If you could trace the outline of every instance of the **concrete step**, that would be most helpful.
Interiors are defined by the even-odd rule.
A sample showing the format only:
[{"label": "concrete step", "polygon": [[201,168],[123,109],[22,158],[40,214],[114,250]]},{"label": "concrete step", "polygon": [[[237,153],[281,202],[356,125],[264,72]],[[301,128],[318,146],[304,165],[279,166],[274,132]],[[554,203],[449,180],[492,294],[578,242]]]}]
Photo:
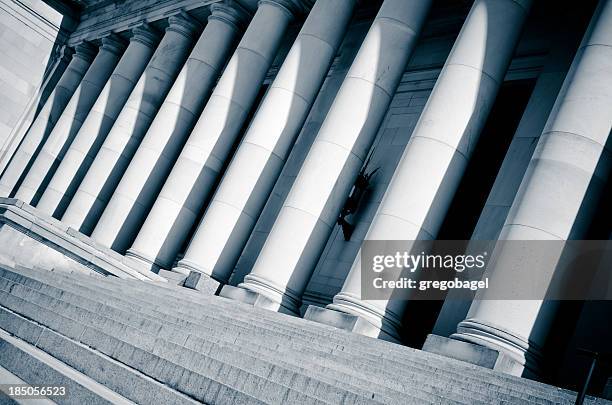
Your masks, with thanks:
[{"label": "concrete step", "polygon": [[[159,300],[159,296],[158,296],[154,299]],[[549,389],[552,387],[545,386],[543,387],[548,387]],[[518,379],[520,380],[518,381],[522,381],[521,382],[525,380]],[[158,294],[160,293],[156,291],[158,290],[154,291],[157,292]],[[371,341],[373,340],[369,339],[367,339]],[[156,285],[155,288],[158,288]],[[138,283],[141,284],[143,283]],[[273,314],[276,315],[278,314]],[[267,311],[266,312],[267,314]]]},{"label": "concrete step", "polygon": [[[0,305],[0,329],[26,342],[56,359],[67,366],[72,368],[127,399],[139,404],[168,403],[186,405],[193,405],[199,403],[193,399],[176,391],[117,361],[92,348],[82,344],[39,323],[18,314]],[[79,335],[83,328],[67,318],[61,320],[70,331],[71,335]],[[41,308],[41,313],[48,316],[48,312]],[[258,400],[249,403],[262,404]],[[23,305],[31,306],[24,302]]]},{"label": "concrete step", "polygon": [[[214,347],[210,347],[206,355],[221,362],[239,367],[247,371],[268,375],[277,362],[270,362],[253,355],[237,350],[235,346],[223,346],[218,344]],[[159,338],[158,332],[162,331],[162,325],[152,323],[132,312],[116,312],[110,307],[100,307],[95,305],[91,309],[94,314],[99,313],[106,314],[105,318],[118,321],[116,327],[132,327],[144,335],[155,334]],[[172,345],[163,340],[156,341],[153,353],[161,352],[167,357],[170,351],[173,355],[180,347],[182,332],[178,329],[164,327],[163,334]],[[8,286],[3,285],[4,290],[10,289],[12,294],[40,305],[55,305],[52,301],[47,299],[43,294],[39,294],[37,301],[33,299],[32,295],[13,285]],[[320,373],[320,377],[330,383],[335,383],[337,387],[336,395],[345,396],[347,386],[346,381],[331,380],[328,374]],[[85,298],[81,298],[78,307],[85,310],[94,301],[86,302]],[[370,398],[374,395],[371,391],[360,390],[358,394]],[[295,366],[293,372],[306,374],[310,371]],[[99,316],[92,315],[94,325],[100,322]],[[296,385],[301,376],[291,379]],[[109,311],[116,313],[111,317],[107,316]],[[198,358],[198,352],[191,355]],[[47,287],[46,293],[53,288]],[[386,401],[390,403],[398,403],[395,401]],[[66,297],[70,293],[65,293]],[[359,402],[354,400],[350,401]]]},{"label": "concrete step", "polygon": [[[226,362],[239,359],[238,365],[257,365],[263,359],[273,366],[275,364],[292,369],[297,372],[315,374],[318,378],[346,389],[350,387],[352,391],[369,398],[373,396],[378,400],[385,403],[405,403],[407,393],[422,402],[438,402],[442,397],[432,394],[425,396],[416,390],[408,393],[404,386],[401,392],[393,390],[393,384],[379,385],[372,381],[372,374],[356,373],[349,362],[342,366],[324,357],[319,358],[297,353],[292,350],[287,351],[282,348],[276,348],[272,349],[259,345],[248,347],[249,340],[236,346],[236,342],[207,339],[206,332],[198,337],[190,336],[186,339],[184,335],[184,325],[161,324],[161,320],[151,321],[136,314],[133,307],[124,307],[123,310],[113,306],[101,305],[94,301],[45,284],[44,294],[60,296],[62,300],[99,313],[103,313],[107,317],[137,328],[146,328],[143,333],[155,333],[160,332],[174,343],[180,344],[185,340],[186,346]],[[297,356],[301,366],[284,361],[279,355],[285,351],[292,360]],[[473,395],[469,397],[465,395],[462,403],[474,403]],[[28,284],[26,279],[21,281],[35,288],[38,281],[32,280]],[[11,286],[2,285],[5,290],[11,289],[14,294],[20,292]],[[376,376],[380,382],[388,382],[388,376]],[[322,360],[323,364],[317,364],[314,360]],[[305,364],[310,365],[307,369],[301,367]],[[373,390],[374,386],[379,390]]]},{"label": "concrete step", "polygon": [[[406,383],[411,383],[414,385],[416,379],[420,378],[424,380],[420,385],[430,386],[429,392],[435,392],[441,388],[438,386],[426,383],[433,378],[437,377],[441,370],[436,368],[431,368],[427,370],[413,370],[413,367],[407,371],[405,364],[398,365],[403,369],[397,371],[402,371],[400,376],[407,379]],[[365,372],[371,373],[367,378],[372,379],[371,371],[380,366],[380,359],[374,357],[369,364],[362,364],[361,359],[356,359],[355,356],[351,356],[342,350],[337,350],[338,353],[348,358],[344,359],[346,366],[354,370],[359,367]],[[464,399],[471,403],[475,401],[480,394],[480,390],[475,391],[462,388],[460,383],[454,389],[458,391],[463,391]],[[311,345],[307,346],[297,347],[297,351],[306,348],[307,353],[303,355],[316,359],[317,354],[322,358],[329,358],[330,352],[315,352]],[[381,374],[389,374],[385,376],[381,376],[381,380],[397,380],[398,376],[388,372],[384,367]],[[497,390],[489,390],[493,393],[500,395],[504,394],[504,386]],[[230,329],[231,335],[231,339],[235,339],[237,335],[236,331]],[[114,301],[112,302],[120,301],[122,298],[111,299],[105,298],[105,302]],[[190,326],[182,322],[180,326],[181,330],[184,330]],[[324,367],[335,366],[334,362],[327,361]],[[218,332],[218,327],[217,327],[205,333],[210,334]],[[523,393],[519,391],[523,400],[531,399]],[[189,339],[188,343],[199,343],[194,339]],[[296,348],[292,347],[289,353],[295,353]],[[475,380],[476,384],[482,385],[481,380]],[[254,354],[258,354],[260,350],[258,347]],[[90,294],[96,294],[98,291],[91,291]],[[247,339],[243,344],[249,344]],[[465,384],[465,378],[460,379]],[[538,401],[535,403],[550,403]],[[456,392],[455,395],[460,395],[460,392]],[[426,375],[429,371],[430,376]],[[484,398],[490,399],[489,396]],[[284,340],[289,342],[292,340]],[[268,344],[268,339],[265,340]],[[490,388],[488,385],[486,388]]]},{"label": "concrete step", "polygon": [[[312,335],[312,329],[323,329],[325,341],[319,343],[325,343],[344,333],[339,343],[342,350],[361,350],[361,354],[371,353],[381,346],[385,350],[381,353],[376,355],[382,355],[385,361],[385,367],[389,367],[389,363],[394,363],[398,370],[405,369],[406,361],[419,361],[437,373],[450,371],[454,362],[460,366],[456,373],[458,379],[465,382],[466,372],[473,371],[477,381],[481,381],[483,371],[491,374],[489,380],[500,380],[500,387],[516,385],[516,379],[520,382],[516,391],[525,392],[525,385],[534,391],[533,396],[544,395],[544,401],[563,402],[571,402],[575,397],[574,393],[524,379],[520,379],[480,368],[466,363],[451,361],[445,357],[419,352],[420,356],[414,356],[415,350],[353,334],[322,325],[263,310],[217,297],[205,297],[196,295],[196,299],[202,301],[198,304],[215,305],[225,302],[227,307],[221,310],[232,313],[231,319],[235,322],[237,318],[248,316],[249,311],[257,311],[259,316],[253,318],[251,323],[268,322],[271,317],[275,326],[269,333],[278,336],[283,328],[289,328],[288,324],[297,320],[300,324],[299,338],[303,338],[309,335],[315,339],[321,339],[320,335]],[[164,301],[163,295],[175,292],[166,286],[162,287],[151,283],[134,283],[115,280],[105,280],[105,284],[109,284],[114,288],[122,288],[134,295],[134,290],[145,290],[139,292],[154,302],[168,304]],[[183,298],[171,305],[177,310],[184,311],[194,303],[189,301],[193,294],[185,294],[187,300]],[[212,311],[207,311],[196,305],[195,311],[207,313]],[[93,281],[85,276],[81,276],[82,281]],[[412,354],[410,359],[400,359],[407,354]],[[345,339],[347,335],[350,340],[350,346]],[[284,324],[279,325],[279,317]],[[292,338],[292,336],[283,336],[283,338]],[[125,286],[132,284],[134,288]],[[392,350],[387,353],[390,345]],[[432,359],[435,364],[432,369]],[[374,360],[380,362],[380,358]],[[435,360],[442,364],[436,364]],[[183,290],[179,289],[177,293]]]},{"label": "concrete step", "polygon": [[[552,387],[538,383],[534,384],[539,387],[543,387],[548,397],[547,401],[548,400],[553,400],[569,402],[569,401],[573,400],[574,397],[571,392],[557,389],[553,389],[552,392],[556,391],[561,392],[565,394],[566,398],[557,399],[553,398],[550,398],[551,392]],[[146,284],[146,288],[155,288],[156,294],[147,294],[148,298],[149,297],[156,295],[158,296],[155,298],[156,302],[160,300],[158,289],[159,289],[157,285],[144,283],[138,283],[135,285],[139,286],[142,284]],[[439,356],[438,356],[443,362],[443,366],[435,370],[437,373],[444,372],[450,367],[448,363],[449,359]],[[271,313],[268,311],[261,310],[265,316],[279,316],[285,319],[289,319],[293,320],[295,318],[288,318],[282,315]],[[378,342],[374,340],[357,335],[350,334],[345,332],[348,336],[353,337],[363,338],[367,340],[371,347],[373,341]],[[466,365],[474,368],[478,371],[484,370],[478,367],[469,365],[465,363],[456,362],[461,365],[461,368],[465,369]],[[506,376],[502,374],[492,372],[494,377],[500,377],[505,378],[511,376]],[[465,370],[460,370],[464,373],[459,375],[460,380],[465,380]],[[219,300],[219,297],[206,297],[205,299],[210,300]],[[405,367],[405,362],[397,364],[398,367]],[[517,380],[522,383],[525,379],[517,379],[513,377],[513,382]],[[125,287],[124,283],[119,283],[116,287]],[[399,347],[403,349],[407,349],[400,346],[391,344],[391,346],[395,346]],[[313,324],[314,326],[319,327],[324,325]],[[332,331],[338,331],[329,327],[328,327],[327,328]],[[479,382],[482,378],[482,375],[478,376]],[[108,280],[108,282],[112,284],[114,280]],[[353,348],[354,344],[351,342],[350,348]],[[238,304],[240,303],[235,303],[228,301],[229,303],[234,304]],[[520,393],[520,388],[524,388],[519,385],[518,387]],[[254,309],[246,305],[245,308],[249,308]],[[385,364],[386,368],[388,365],[388,361]],[[235,305],[232,305],[231,308],[235,308]],[[202,312],[202,308],[199,308],[199,311]],[[244,315],[244,311],[241,311],[241,314]],[[428,362],[431,362],[431,359],[427,359]],[[380,358],[376,360],[380,362]],[[133,294],[132,290],[129,291]],[[74,280],[70,280],[71,283]],[[302,322],[306,322],[303,319]],[[344,332],[343,330],[338,332]],[[430,354],[424,354],[427,356]],[[387,343],[385,342],[379,342],[382,343]],[[84,278],[87,280],[87,277]],[[419,359],[419,357],[416,358]],[[64,280],[67,281],[69,280]],[[486,370],[489,371],[491,370]]]},{"label": "concrete step", "polygon": [[[368,363],[364,364],[353,356],[345,356],[341,358],[327,352],[316,351],[310,347],[302,346],[286,348],[279,345],[272,350],[265,346],[252,344],[253,338],[241,341],[236,338],[237,333],[231,333],[224,344],[240,342],[240,352],[249,351],[255,357],[265,355],[266,351],[270,352],[268,358],[274,362],[278,362],[278,349],[288,352],[290,358],[298,363],[315,365],[328,374],[335,369],[343,373],[350,373],[359,377],[366,388],[374,382],[384,384],[387,390],[395,389],[401,389],[401,381],[394,385],[388,381],[404,380],[405,384],[414,384],[419,378],[425,380],[416,386],[430,386],[429,392],[436,392],[436,385],[427,384],[430,378],[436,375],[428,376],[426,370],[416,370],[410,369],[400,374],[400,378],[384,371],[379,374],[372,375],[372,371],[379,367],[379,361],[375,359]],[[210,334],[217,332],[219,328],[208,330],[202,335],[202,326],[198,326],[194,332],[205,339],[196,338],[192,335],[186,339],[182,336],[180,341],[185,340],[185,345],[201,351],[206,347],[210,340],[208,338]],[[459,385],[455,388],[458,398],[467,403],[474,403],[481,395],[483,400],[490,400],[490,396],[465,389]],[[83,297],[76,295],[72,298],[71,293],[46,285],[44,293],[52,295],[62,295],[63,300],[83,300]],[[101,308],[95,306],[91,308],[108,315],[121,303],[121,298],[111,298],[105,297],[102,302],[111,302],[116,306]],[[174,325],[178,330],[174,332],[166,332],[166,335],[179,336],[185,332],[193,326],[181,321],[181,325]],[[513,398],[503,398],[503,389],[491,391],[497,394],[499,399],[517,399]],[[122,308],[131,314],[136,309],[126,303]],[[346,375],[338,375],[338,379],[346,384]],[[88,295],[90,297],[97,295],[99,291],[90,291]],[[131,321],[139,325],[143,320],[138,319]],[[144,308],[138,308],[137,312],[150,311]],[[37,288],[35,283],[27,283],[30,287]],[[531,399],[524,395],[520,397],[526,401]],[[161,316],[155,321],[162,322]],[[83,287],[80,291],[75,292],[83,294]],[[546,403],[541,400],[534,403]],[[433,369],[434,374],[440,371]],[[68,287],[68,283],[64,283],[64,287]],[[354,372],[361,371],[360,375]],[[340,351],[341,355],[347,353]],[[305,348],[305,353],[300,352]],[[330,355],[335,357],[330,360]]]},{"label": "concrete step", "polygon": [[64,387],[67,395],[63,397],[53,397],[53,402],[50,398],[28,399],[27,403],[51,404],[55,403],[68,405],[73,404],[129,405],[134,403],[72,368],[59,361],[36,347],[22,340],[11,335],[4,330],[0,329],[0,365],[16,377],[18,381],[2,379],[3,384],[24,384],[42,386]]},{"label": "concrete step", "polygon": [[[21,314],[61,333],[72,333],[75,326],[83,328],[77,338],[81,342],[106,354],[115,359],[167,384],[178,374],[192,373],[191,379],[196,380],[202,385],[209,385],[213,382],[223,383],[229,387],[239,389],[252,396],[268,403],[273,403],[284,398],[292,398],[307,403],[369,403],[376,402],[308,376],[270,364],[246,362],[242,361],[242,368],[193,351],[182,346],[157,337],[143,329],[136,329],[112,320],[101,315],[50,297],[20,285],[14,284],[7,287],[12,293],[0,292],[0,304],[11,310],[19,310]],[[175,368],[174,372],[169,375],[159,372],[158,367],[146,367],[152,363],[162,364],[166,368]],[[176,388],[180,391],[188,393],[183,385],[177,383]],[[238,354],[232,361],[239,362],[245,357]],[[250,366],[253,372],[246,372],[243,366]],[[68,319],[72,321],[72,325],[65,324]],[[133,359],[136,352],[138,359]],[[225,356],[229,353],[221,351]]]}]

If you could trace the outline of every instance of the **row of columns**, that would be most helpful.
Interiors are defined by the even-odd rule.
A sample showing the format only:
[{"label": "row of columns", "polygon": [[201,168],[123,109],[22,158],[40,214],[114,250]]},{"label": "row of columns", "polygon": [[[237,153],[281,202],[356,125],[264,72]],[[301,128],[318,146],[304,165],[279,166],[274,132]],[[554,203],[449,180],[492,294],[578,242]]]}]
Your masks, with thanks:
[{"label": "row of columns", "polygon": [[[128,47],[121,56],[122,42],[113,36],[104,39],[95,59],[92,46],[82,44],[47,102],[0,179],[0,193],[20,197],[107,246],[125,254],[134,266],[144,271],[170,267],[210,198],[211,202],[175,271],[200,273],[213,284],[226,282],[248,239],[332,63],[354,8],[355,0],[317,0],[213,196],[213,189],[247,118],[292,18],[306,10],[300,1],[262,0],[224,70],[233,46],[250,15],[241,9],[218,4],[194,47],[200,24],[184,12],[169,18],[169,26],[154,53],[158,33],[145,25],[135,28]],[[251,271],[239,287],[266,299],[257,302],[270,309],[299,315],[301,297],[384,118],[427,15],[431,1],[384,0],[362,44]],[[504,78],[532,0],[476,0],[441,72],[368,231],[366,240],[435,239]],[[504,239],[577,239],[592,214],[586,201],[595,201],[609,170],[607,139],[611,129],[612,73],[612,0],[602,0],[552,111],[499,238]],[[544,309],[542,302],[505,302],[476,300],[453,338],[512,352],[523,367],[546,335],[546,325],[535,321]],[[362,300],[359,253],[341,291],[328,307],[330,312],[360,317],[372,326],[366,334],[397,340],[406,302]]]},{"label": "row of columns", "polygon": [[95,48],[87,42],[83,42],[75,47],[73,56],[66,69],[31,125],[14,154],[5,168],[0,179],[0,196],[5,197],[13,196],[15,188],[21,183],[29,168],[33,157],[35,157],[64,110],[93,60],[96,53]]},{"label": "row of columns", "polygon": [[141,24],[132,29],[132,35],[128,46],[73,141],[68,146],[67,151],[38,202],[36,207],[40,210],[56,217],[61,218],[81,181],[87,172],[135,86],[148,64],[159,41],[159,34],[146,24]]},{"label": "row of columns", "polygon": [[248,17],[246,13],[218,4],[212,6],[212,13],[204,30],[179,74],[119,183],[93,231],[92,236],[95,240],[118,251],[123,252],[129,247],[168,175],[187,137],[191,132],[229,55],[235,40]]},{"label": "row of columns", "polygon": [[254,102],[271,64],[283,39],[289,23],[298,10],[295,2],[259,1],[257,10],[210,98],[181,151],[133,244],[126,254],[138,266],[149,269],[170,267],[198,217],[220,174],[225,162]]},{"label": "row of columns", "polygon": [[124,41],[114,34],[101,39],[102,46],[100,46],[97,55],[88,69],[54,127],[44,143],[23,181],[15,194],[15,198],[30,202],[32,205],[36,205],[42,192],[50,180],[49,176],[62,159],[65,153],[65,146],[70,143],[81,127],[107,81],[110,77],[124,49]]},{"label": "row of columns", "polygon": [[[366,235],[365,240],[430,240],[436,238],[480,135],[510,62],[531,2],[525,0],[520,3],[513,0],[477,0],[471,9],[423,110]],[[408,302],[403,300],[371,301],[361,299],[361,254],[359,251],[341,290],[327,308],[364,318],[374,326],[370,333],[377,336],[399,340],[403,311]]]},{"label": "row of columns", "polygon": [[192,47],[194,39],[200,27],[200,23],[183,13],[168,18],[169,24],[158,47],[129,97],[86,174],[62,217],[63,223],[88,235],[91,233],[135,152],[152,122],[158,110],[176,78]]},{"label": "row of columns", "polygon": [[401,0],[386,0],[382,5],[369,30],[348,72],[272,228],[268,237],[251,271],[240,286],[266,297],[266,307],[298,315],[302,296],[314,268],[334,227],[341,208],[365,160],[404,71],[428,12],[431,1],[408,2]]},{"label": "row of columns", "polygon": [[[610,146],[612,126],[612,13],[612,0],[601,0],[575,57],[547,121],[500,234],[499,240],[585,240],[587,229],[594,219],[595,209],[612,170],[612,157]],[[456,334],[450,336],[458,340],[481,345],[506,353],[517,363],[506,372],[514,374],[530,373],[537,374],[541,368],[542,355],[541,350],[549,336],[559,303],[555,301],[530,300],[502,301],[489,297],[485,290],[484,295],[473,301],[466,319],[459,323]],[[502,251],[497,253],[500,259],[490,271],[492,276],[502,283],[513,276],[496,269],[509,269],[517,259],[509,257]],[[554,261],[539,267],[533,275],[533,284],[552,282],[558,262]]]}]

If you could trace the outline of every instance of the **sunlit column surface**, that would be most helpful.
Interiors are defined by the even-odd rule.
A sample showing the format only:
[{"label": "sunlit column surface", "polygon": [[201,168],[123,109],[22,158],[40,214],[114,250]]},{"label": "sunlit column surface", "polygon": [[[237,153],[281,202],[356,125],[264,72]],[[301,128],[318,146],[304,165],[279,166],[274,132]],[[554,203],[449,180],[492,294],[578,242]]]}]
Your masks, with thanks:
[{"label": "sunlit column surface", "polygon": [[348,24],[355,4],[355,0],[318,0],[315,4],[249,128],[208,208],[195,234],[183,259],[177,265],[187,270],[197,270],[222,282],[227,281],[269,196],[330,67]]},{"label": "sunlit column surface", "polygon": [[[400,240],[435,239],[474,149],[510,62],[531,2],[508,0],[478,0],[473,5],[419,119],[364,240]],[[362,317],[374,326],[369,333],[377,337],[391,336],[397,339],[401,316],[407,302],[401,300],[369,301],[361,299],[361,264],[359,251],[340,293],[327,308]]]},{"label": "sunlit column surface", "polygon": [[212,8],[212,13],[204,30],[138,149],[94,230],[92,236],[96,241],[121,252],[129,247],[164,183],[187,137],[191,131],[208,98],[213,87],[232,50],[241,27],[247,20],[248,14],[240,9],[236,9],[220,4],[214,4]]},{"label": "sunlit column surface", "polygon": [[79,130],[100,93],[116,66],[124,49],[123,40],[114,33],[101,40],[101,45],[96,56],[47,139],[16,193],[15,197],[32,205],[36,204],[63,156],[70,143]]},{"label": "sunlit column surface", "polygon": [[[603,0],[599,5],[577,53],[536,148],[500,235],[500,240],[558,240],[583,239],[587,228],[593,219],[594,210],[610,172],[612,162],[608,145],[612,122],[612,26],[612,0]],[[557,302],[533,300],[512,301],[490,300],[474,300],[466,319],[458,324],[458,332],[450,337],[503,351],[519,363],[515,368],[506,371],[515,374],[538,373],[541,356],[540,350],[549,336]],[[545,284],[552,280],[557,262],[539,266],[528,283]],[[498,283],[513,283],[513,274],[497,271],[495,266],[491,273]],[[506,269],[511,268],[513,261],[525,259],[504,255],[501,251],[499,264]]]},{"label": "sunlit column surface", "polygon": [[168,18],[169,25],[158,47],[127,101],[71,201],[62,218],[64,223],[87,234],[91,232],[136,150],[178,74],[192,47],[195,36],[200,26],[197,21],[184,12]]},{"label": "sunlit column surface", "polygon": [[61,217],[105,139],[152,56],[159,39],[158,35],[145,24],[141,24],[132,30],[132,35],[128,46],[120,60],[67,151],[41,197],[36,206],[40,210],[57,217]]},{"label": "sunlit column surface", "polygon": [[430,5],[430,1],[385,0],[382,5],[348,73],[312,146],[250,274],[246,276],[242,287],[259,293],[272,301],[268,308],[297,314],[302,295],[349,192],[364,161],[395,92],[415,44]]},{"label": "sunlit column surface", "polygon": [[32,159],[52,130],[89,67],[96,53],[96,49],[91,44],[84,42],[75,47],[75,52],[68,66],[34,121],[31,125],[0,178],[0,196],[7,197],[13,192],[15,187],[26,174]]},{"label": "sunlit column surface", "polygon": [[[496,240],[499,235],[538,141],[572,61],[582,33],[568,32],[564,24],[562,28],[555,29],[555,42],[537,79],[532,92],[505,156],[474,230],[471,239],[476,240]],[[432,333],[447,337],[456,331],[456,326],[467,314],[471,301],[464,298],[458,298],[461,294],[451,290],[447,296],[437,318],[435,326]]]},{"label": "sunlit column surface", "polygon": [[287,27],[297,6],[290,1],[273,1],[265,0],[259,2],[258,8],[235,52],[230,60],[183,149],[160,193],[127,255],[146,268],[169,268],[195,221],[213,186],[255,100],[262,83],[283,39]]}]

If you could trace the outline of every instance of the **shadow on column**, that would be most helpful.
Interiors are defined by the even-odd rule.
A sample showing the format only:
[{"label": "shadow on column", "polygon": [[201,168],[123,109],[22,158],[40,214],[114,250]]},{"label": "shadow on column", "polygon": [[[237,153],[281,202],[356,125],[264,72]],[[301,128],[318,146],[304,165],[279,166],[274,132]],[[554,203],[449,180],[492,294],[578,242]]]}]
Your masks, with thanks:
[{"label": "shadow on column", "polygon": [[[603,309],[603,313],[590,322],[608,323],[611,315],[609,301],[593,300],[556,300],[550,297],[559,297],[559,291],[565,291],[572,295],[578,295],[581,291],[585,292],[592,287],[591,283],[595,280],[601,281],[599,277],[595,279],[594,267],[585,264],[578,273],[574,265],[572,273],[556,271],[539,313],[534,323],[533,332],[529,340],[541,337],[540,333],[546,334],[542,346],[537,346],[541,351],[543,357],[538,379],[554,384],[569,383],[560,379],[569,370],[576,370],[576,365],[581,363],[584,359],[576,358],[575,346],[570,344],[574,337],[585,331],[575,329],[580,319],[588,314],[583,314],[583,308]],[[612,165],[612,131],[608,137],[602,155],[594,172],[600,173],[601,177],[592,177],[567,240],[609,240],[612,229],[612,215],[609,210],[612,205],[612,182],[610,165]],[[586,341],[592,345],[586,349],[609,351],[609,342],[602,343],[593,334]],[[600,374],[592,389],[594,394],[599,394],[605,382]],[[574,381],[573,389],[579,389],[582,381]],[[538,325],[551,325],[543,333]],[[565,356],[559,355],[565,352]],[[551,309],[553,314],[551,319]]]},{"label": "shadow on column", "polygon": [[[252,103],[247,106],[239,106],[248,108],[241,112],[243,118],[236,118],[228,121],[229,117],[224,117],[223,125],[214,130],[213,136],[218,137],[210,149],[203,152],[202,159],[205,163],[192,185],[186,200],[182,205],[180,213],[167,233],[156,258],[155,263],[165,268],[173,265],[173,263],[166,263],[167,258],[163,257],[164,252],[172,251],[175,258],[180,251],[184,251],[189,240],[195,231],[221,179],[222,175],[229,164],[232,156],[251,122],[267,89],[263,83],[256,89],[248,89],[251,94],[255,92]],[[231,58],[237,58],[237,65],[232,82],[238,84],[247,82],[249,77],[253,76],[251,67],[246,59],[243,63],[240,59],[240,53],[234,52]],[[181,223],[187,210],[196,219],[188,232],[183,233]],[[245,91],[232,85],[232,95],[222,97],[235,100],[234,95]],[[151,199],[144,209],[148,213],[156,199]],[[221,162],[221,168],[211,167],[211,160]],[[177,151],[170,163],[174,164],[183,149]],[[164,184],[154,190],[155,196],[159,194],[164,185]],[[138,227],[142,226],[146,218],[139,218]],[[164,167],[164,172],[170,174],[172,167]],[[234,127],[240,123],[240,129],[234,134]],[[296,75],[307,66],[301,65]],[[291,41],[295,38],[291,36],[287,41]],[[130,241],[131,245],[136,235]],[[224,76],[228,71],[223,71]],[[180,146],[185,146],[184,141]]]},{"label": "shadow on column", "polygon": [[[136,199],[111,248],[123,254],[131,246],[162,188],[182,150],[209,98],[214,88],[211,86],[205,95],[201,97],[195,113],[181,107],[170,136],[163,149],[156,163]],[[187,63],[185,84],[197,80],[198,68],[192,64]],[[178,105],[182,105],[185,98],[193,95],[189,93],[187,89],[183,89],[183,98]],[[214,81],[218,80],[220,74],[218,71]],[[185,126],[181,124],[187,122]]]},{"label": "shadow on column", "polygon": [[[100,125],[95,134],[95,140],[91,147],[87,152],[75,175],[71,180],[69,185],[52,215],[54,218],[61,219],[78,188],[81,182],[85,176],[113,126],[118,116],[114,118],[108,113],[113,110],[117,111],[117,106],[113,106],[107,102]],[[116,99],[117,95],[123,93],[122,89],[125,87],[125,79],[116,77],[111,75],[109,93],[107,100],[112,100]],[[62,150],[62,158],[70,148],[73,138],[68,144],[67,142]],[[145,87],[154,85],[149,79]],[[57,160],[55,170],[59,164],[61,162]],[[48,183],[51,179],[45,179]]]}]

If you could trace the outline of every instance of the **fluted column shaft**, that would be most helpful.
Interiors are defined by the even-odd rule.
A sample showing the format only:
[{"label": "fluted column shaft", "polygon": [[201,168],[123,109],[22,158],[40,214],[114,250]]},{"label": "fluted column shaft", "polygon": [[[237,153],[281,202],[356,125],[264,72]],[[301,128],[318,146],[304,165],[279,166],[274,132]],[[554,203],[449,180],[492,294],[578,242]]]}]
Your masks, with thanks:
[{"label": "fluted column shaft", "polygon": [[123,55],[90,111],[85,121],[72,142],[49,183],[43,193],[36,206],[40,210],[56,217],[61,218],[76,190],[85,175],[135,86],[152,56],[155,48],[159,41],[159,36],[144,23],[133,29],[129,44]]},{"label": "fluted column shaft", "polygon": [[67,147],[79,130],[100,93],[116,66],[124,49],[123,41],[114,34],[101,39],[102,44],[96,56],[47,139],[15,195],[16,198],[35,206],[54,172],[65,153]]},{"label": "fluted column shaft", "polygon": [[185,271],[197,270],[222,282],[227,281],[267,200],[325,78],[343,37],[355,4],[355,0],[318,0],[313,7],[249,128],[191,241],[184,257],[177,266]]},{"label": "fluted column shaft", "polygon": [[212,13],[204,30],[128,167],[91,236],[98,242],[121,252],[125,251],[130,245],[155,200],[177,157],[204,106],[217,79],[229,56],[244,20],[248,17],[244,12],[222,5],[212,5]]},{"label": "fluted column shaft", "polygon": [[[402,240],[435,239],[475,147],[504,77],[520,35],[531,1],[499,0],[477,0],[472,7],[419,119],[364,240]],[[359,252],[341,290],[327,308],[363,317],[373,325],[372,333],[398,338],[401,317],[407,302],[402,300],[386,300],[369,301],[361,299],[361,252]]]},{"label": "fluted column shaft", "polygon": [[[612,157],[609,145],[612,126],[612,34],[612,0],[602,0],[592,19],[537,145],[500,235],[500,240],[557,240],[584,239],[612,167]],[[534,300],[496,300],[485,292],[483,299],[473,301],[466,319],[460,323],[452,338],[482,345],[499,350],[516,360],[519,365],[507,372],[514,374],[532,373],[537,375],[540,370],[541,349],[548,338],[558,302]],[[504,255],[502,251],[493,253],[500,258],[488,272],[495,283],[511,280],[513,275],[499,269],[511,269],[520,258]],[[546,285],[552,281],[559,260],[541,264],[533,273],[533,285]]]},{"label": "fluted column shaft", "polygon": [[255,14],[188,139],[158,197],[127,255],[149,268],[161,267],[168,268],[172,263],[195,221],[214,184],[254,102],[268,70],[278,50],[293,12],[285,5],[289,2],[261,0]]},{"label": "fluted column shaft", "polygon": [[335,224],[343,204],[355,181],[395,92],[415,44],[430,5],[430,1],[407,2],[403,0],[386,0],[382,5],[348,73],[312,146],[250,274],[240,286],[264,295],[274,303],[267,308],[298,314],[302,294]]},{"label": "fluted column shaft", "polygon": [[0,178],[0,196],[5,197],[12,196],[27,173],[33,157],[35,157],[43,143],[49,135],[78,86],[91,63],[95,55],[95,47],[85,42],[76,46],[74,56],[54,89],[49,96],[43,107],[26,133],[21,143],[2,174]]},{"label": "fluted column shaft", "polygon": [[136,85],[100,149],[94,161],[83,179],[62,218],[64,223],[89,235],[93,229],[125,170],[179,72],[193,45],[194,36],[199,27],[198,23],[185,13],[169,17],[169,25],[149,64]]}]

